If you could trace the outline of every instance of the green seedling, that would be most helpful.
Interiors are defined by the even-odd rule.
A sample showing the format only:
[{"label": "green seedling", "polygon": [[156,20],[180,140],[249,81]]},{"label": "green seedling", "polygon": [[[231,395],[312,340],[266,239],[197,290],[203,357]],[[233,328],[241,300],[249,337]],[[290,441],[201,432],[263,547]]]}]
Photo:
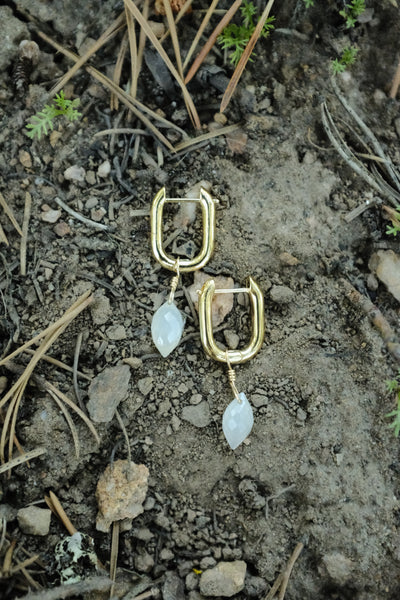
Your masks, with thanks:
[{"label": "green seedling", "polygon": [[391,209],[390,212],[390,217],[392,224],[393,225],[387,226],[386,233],[389,235],[397,236],[398,233],[400,233],[400,206],[397,206],[396,209]]},{"label": "green seedling", "polygon": [[[236,66],[240,59],[255,29],[256,25],[254,18],[257,12],[256,6],[251,2],[245,0],[240,8],[242,19],[242,25],[231,24],[226,27],[218,38],[218,42],[224,50],[230,50],[229,59],[232,65]],[[264,25],[260,36],[266,38],[274,27],[272,23],[276,17],[271,16],[267,19]],[[251,56],[255,57],[254,51]]]},{"label": "green seedling", "polygon": [[341,57],[331,61],[331,68],[334,74],[342,73],[351,65],[355,62],[359,49],[353,46],[345,48],[342,53]]},{"label": "green seedling", "polygon": [[385,415],[385,417],[389,418],[394,417],[393,423],[390,423],[389,427],[394,429],[394,435],[398,438],[400,431],[400,368],[397,375],[394,379],[386,381],[386,389],[388,393],[395,393],[397,405],[396,409]]},{"label": "green seedling", "polygon": [[351,2],[345,5],[344,9],[339,11],[340,16],[341,16],[345,19],[346,27],[347,29],[354,27],[357,21],[357,19],[365,10],[365,0],[351,0]]},{"label": "green seedling", "polygon": [[27,134],[31,139],[41,139],[42,134],[47,135],[49,131],[54,129],[54,119],[60,116],[64,116],[70,121],[75,121],[81,117],[81,113],[76,110],[80,103],[79,98],[72,100],[65,99],[64,92],[61,90],[59,94],[56,95],[52,104],[44,106],[43,110],[31,117],[30,122],[25,127],[30,130]]},{"label": "green seedling", "polygon": [[310,8],[310,7],[314,6],[314,0],[304,0],[304,5],[305,3],[306,8]]}]

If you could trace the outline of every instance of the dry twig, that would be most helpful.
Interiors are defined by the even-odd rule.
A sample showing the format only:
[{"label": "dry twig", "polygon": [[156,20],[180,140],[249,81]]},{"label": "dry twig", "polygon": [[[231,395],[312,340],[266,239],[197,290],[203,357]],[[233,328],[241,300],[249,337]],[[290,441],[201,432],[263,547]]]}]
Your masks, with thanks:
[{"label": "dry twig", "polygon": [[303,549],[304,545],[303,543],[299,542],[296,546],[285,568],[278,577],[264,600],[273,600],[279,590],[278,600],[284,600],[284,598],[291,573],[295,563]]}]

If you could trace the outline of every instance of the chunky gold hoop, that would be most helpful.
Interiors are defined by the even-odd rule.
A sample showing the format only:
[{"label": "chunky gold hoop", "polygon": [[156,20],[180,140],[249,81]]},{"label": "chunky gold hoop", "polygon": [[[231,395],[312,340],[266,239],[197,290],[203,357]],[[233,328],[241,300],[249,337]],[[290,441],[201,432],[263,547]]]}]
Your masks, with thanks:
[{"label": "chunky gold hoop", "polygon": [[[242,363],[254,357],[260,349],[263,343],[265,334],[264,311],[264,304],[263,295],[259,287],[251,277],[248,280],[248,287],[246,288],[227,290],[216,290],[214,280],[209,280],[204,283],[199,296],[199,321],[201,342],[206,353],[215,360],[229,364],[237,364]],[[248,293],[250,299],[252,310],[252,321],[253,327],[251,339],[248,345],[244,348],[240,350],[223,350],[218,347],[214,339],[212,327],[212,314],[211,310],[213,295],[219,293],[228,293],[231,292],[235,293],[244,292]]]},{"label": "chunky gold hoop", "polygon": [[163,247],[163,209],[166,202],[199,202],[202,210],[203,222],[203,240],[202,247],[198,255],[192,259],[179,259],[179,268],[180,272],[188,272],[200,269],[207,264],[213,251],[215,238],[215,205],[218,201],[212,198],[202,187],[199,198],[166,198],[166,191],[163,187],[156,195],[152,203],[150,216],[151,228],[151,245],[153,254],[155,258],[163,267],[172,271],[176,271],[176,259],[167,255]]}]

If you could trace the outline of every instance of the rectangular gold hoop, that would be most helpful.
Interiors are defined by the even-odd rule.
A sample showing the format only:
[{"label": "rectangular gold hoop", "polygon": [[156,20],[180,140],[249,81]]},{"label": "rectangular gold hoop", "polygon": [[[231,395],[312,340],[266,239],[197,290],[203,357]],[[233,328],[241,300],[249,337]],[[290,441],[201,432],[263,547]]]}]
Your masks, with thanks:
[{"label": "rectangular gold hoop", "polygon": [[244,291],[248,293],[250,300],[252,311],[252,324],[253,326],[251,339],[248,345],[244,348],[240,350],[223,350],[217,346],[213,335],[211,306],[213,297],[215,293],[223,293],[227,290],[215,290],[215,282],[211,279],[205,282],[200,293],[199,300],[199,315],[200,335],[202,344],[205,351],[210,357],[218,361],[226,363],[237,364],[245,362],[255,356],[260,349],[263,343],[265,334],[264,309],[264,302],[261,290],[254,280],[250,277],[248,281],[248,287],[229,291],[235,292]]},{"label": "rectangular gold hoop", "polygon": [[215,205],[217,201],[210,196],[202,187],[200,191],[200,197],[191,199],[187,198],[182,199],[172,198],[170,199],[166,198],[166,191],[163,187],[156,195],[152,203],[150,216],[151,228],[151,245],[153,254],[156,260],[165,268],[172,271],[176,271],[176,258],[168,256],[163,247],[163,210],[165,203],[170,202],[188,201],[199,202],[202,210],[203,234],[203,240],[202,247],[198,255],[192,259],[179,259],[179,268],[180,272],[190,272],[200,269],[207,264],[213,251],[215,238]]}]

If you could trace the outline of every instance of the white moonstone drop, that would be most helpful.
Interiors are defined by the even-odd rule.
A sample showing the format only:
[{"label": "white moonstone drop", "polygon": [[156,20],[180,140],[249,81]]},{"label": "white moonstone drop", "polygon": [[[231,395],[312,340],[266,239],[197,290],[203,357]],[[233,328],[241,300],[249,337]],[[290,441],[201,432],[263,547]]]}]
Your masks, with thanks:
[{"label": "white moonstone drop", "polygon": [[222,423],[223,431],[228,443],[232,450],[236,449],[249,435],[253,426],[253,411],[251,406],[244,393],[239,393],[240,403],[236,398],[229,404],[224,413]]},{"label": "white moonstone drop", "polygon": [[157,310],[153,317],[151,327],[153,342],[163,357],[167,357],[177,346],[181,338],[184,327],[184,320],[182,315],[174,303],[169,304],[167,301]]}]

